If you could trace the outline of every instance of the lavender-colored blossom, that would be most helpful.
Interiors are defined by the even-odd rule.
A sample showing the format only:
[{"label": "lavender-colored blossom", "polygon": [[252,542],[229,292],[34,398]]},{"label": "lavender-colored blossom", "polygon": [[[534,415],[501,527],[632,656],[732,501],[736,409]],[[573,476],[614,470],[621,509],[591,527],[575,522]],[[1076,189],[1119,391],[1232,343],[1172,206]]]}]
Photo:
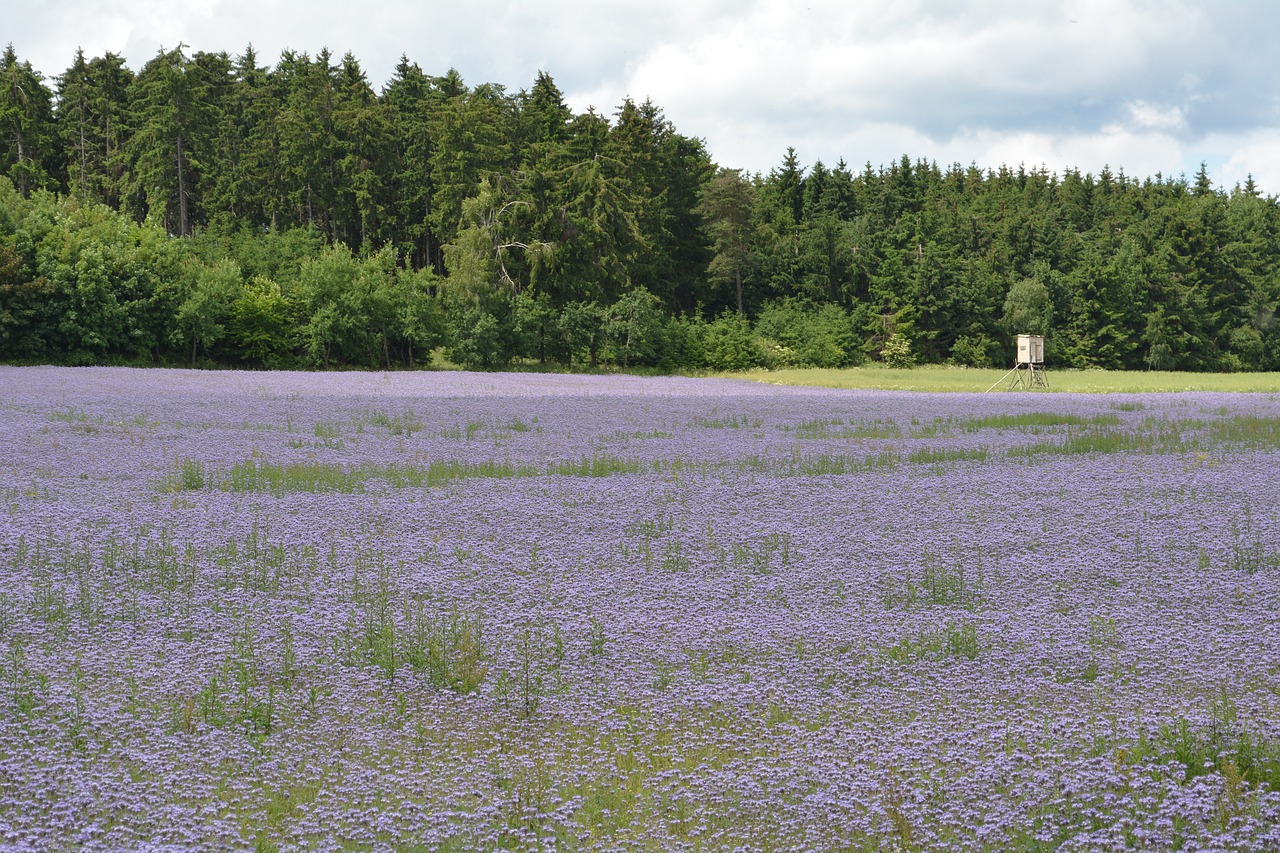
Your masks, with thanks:
[{"label": "lavender-colored blossom", "polygon": [[1026,849],[1276,849],[1280,844],[1280,502],[1280,399],[1270,395],[926,394],[774,387],[726,380],[449,373],[270,373],[0,367],[0,850],[437,849]]}]

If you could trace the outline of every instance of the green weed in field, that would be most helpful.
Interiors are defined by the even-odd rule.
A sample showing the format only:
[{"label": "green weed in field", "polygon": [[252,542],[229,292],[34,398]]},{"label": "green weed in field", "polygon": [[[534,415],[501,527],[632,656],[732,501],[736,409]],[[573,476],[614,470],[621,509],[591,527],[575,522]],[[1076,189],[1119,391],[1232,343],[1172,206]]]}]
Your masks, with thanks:
[{"label": "green weed in field", "polygon": [[1208,434],[1211,440],[1242,449],[1255,450],[1271,450],[1280,449],[1280,418],[1245,415],[1237,415],[1226,419],[1213,422],[1208,429]]},{"label": "green weed in field", "polygon": [[893,439],[901,437],[901,430],[896,423],[890,420],[864,420],[847,422],[838,418],[814,418],[799,423],[792,427],[782,427],[791,430],[795,437],[802,440],[847,440],[870,439]]},{"label": "green weed in field", "polygon": [[972,607],[981,600],[985,577],[981,558],[977,559],[975,569],[967,569],[963,560],[945,561],[935,554],[926,553],[921,560],[921,566],[918,572],[909,567],[899,575],[887,573],[881,579],[881,600],[885,607],[891,609],[910,609],[921,606],[947,606]]},{"label": "green weed in field", "polygon": [[939,447],[926,447],[914,449],[907,454],[907,462],[911,464],[939,464],[960,461],[987,461],[990,452],[985,448]]},{"label": "green weed in field", "polygon": [[949,624],[937,629],[922,629],[912,635],[905,636],[882,652],[884,658],[899,664],[909,664],[917,661],[955,658],[976,659],[982,652],[984,645],[976,626],[969,621],[958,625]]},{"label": "green weed in field", "polygon": [[609,454],[598,454],[575,461],[554,462],[547,466],[546,473],[554,475],[588,477],[602,477],[617,474],[632,474],[641,472],[643,466],[639,460],[622,458]]},{"label": "green weed in field", "polygon": [[704,428],[717,429],[743,429],[747,428],[756,429],[760,428],[763,422],[758,418],[751,418],[746,415],[731,415],[718,416],[713,408],[711,417],[698,416],[691,419],[690,425]]},{"label": "green weed in field", "polygon": [[373,424],[387,429],[389,434],[395,436],[412,436],[414,432],[422,431],[423,425],[421,418],[411,411],[405,410],[399,414],[393,415],[380,411],[371,412],[369,418]]}]

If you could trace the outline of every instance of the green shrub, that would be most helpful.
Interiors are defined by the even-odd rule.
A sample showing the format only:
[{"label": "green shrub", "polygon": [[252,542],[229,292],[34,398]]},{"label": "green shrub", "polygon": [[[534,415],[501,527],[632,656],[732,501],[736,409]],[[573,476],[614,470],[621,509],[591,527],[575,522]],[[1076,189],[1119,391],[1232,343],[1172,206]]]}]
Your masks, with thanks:
[{"label": "green shrub", "polygon": [[713,370],[736,371],[761,366],[762,362],[754,342],[750,325],[746,317],[727,310],[704,328],[702,344],[703,355],[706,365]]},{"label": "green shrub", "polygon": [[915,364],[915,357],[912,351],[910,339],[900,333],[895,333],[884,343],[881,355],[886,365],[893,368],[909,368]]},{"label": "green shrub", "polygon": [[452,342],[448,349],[449,359],[470,369],[490,369],[499,365],[502,360],[503,346],[503,335],[496,316],[482,309],[470,308],[454,318]]}]

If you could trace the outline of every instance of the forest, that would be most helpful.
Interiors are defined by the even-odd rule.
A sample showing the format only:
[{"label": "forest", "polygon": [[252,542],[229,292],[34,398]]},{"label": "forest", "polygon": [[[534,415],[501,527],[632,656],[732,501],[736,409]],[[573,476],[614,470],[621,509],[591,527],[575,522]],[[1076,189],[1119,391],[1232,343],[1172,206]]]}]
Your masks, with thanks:
[{"label": "forest", "polygon": [[0,362],[266,368],[409,367],[448,362],[472,368],[698,370],[926,363],[1009,365],[1013,333],[1045,334],[1049,364],[1066,367],[1213,371],[1280,370],[1280,202],[1253,185],[1218,188],[1203,165],[1195,175],[1130,177],[1120,168],[1092,173],[1021,166],[946,165],[906,155],[889,164],[803,163],[792,149],[765,175],[716,164],[702,139],[679,132],[655,103],[626,100],[611,112],[572,112],[550,74],[541,72],[527,89],[465,82],[455,70],[433,77],[405,56],[378,91],[352,54],[284,52],[271,67],[249,47],[238,55],[163,48],[135,73],[120,55],[74,56],[63,73],[47,78],[9,46],[0,58]]}]

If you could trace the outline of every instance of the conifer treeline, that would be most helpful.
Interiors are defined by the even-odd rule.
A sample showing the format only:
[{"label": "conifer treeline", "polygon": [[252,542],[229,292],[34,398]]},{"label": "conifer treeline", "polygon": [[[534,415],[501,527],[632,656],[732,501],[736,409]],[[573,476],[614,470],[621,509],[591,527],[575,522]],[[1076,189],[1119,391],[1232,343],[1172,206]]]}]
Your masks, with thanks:
[{"label": "conifer treeline", "polygon": [[571,112],[548,73],[514,94],[495,84],[467,85],[455,71],[431,77],[405,57],[378,93],[352,55],[284,53],[273,67],[262,66],[251,47],[238,56],[163,49],[135,74],[120,56],[74,57],[67,71],[48,81],[9,46],[0,63],[0,301],[0,358],[15,360],[367,366],[417,363],[438,347],[469,367],[541,362],[678,368],[849,364],[870,360],[1006,364],[1011,332],[1046,332],[1053,362],[1076,366],[1209,370],[1280,369],[1280,204],[1252,185],[1216,190],[1203,166],[1195,177],[1131,179],[1124,174],[949,166],[905,157],[885,167],[802,166],[792,150],[765,176],[716,166],[700,140],[679,134],[655,104],[624,101],[612,116]]}]

